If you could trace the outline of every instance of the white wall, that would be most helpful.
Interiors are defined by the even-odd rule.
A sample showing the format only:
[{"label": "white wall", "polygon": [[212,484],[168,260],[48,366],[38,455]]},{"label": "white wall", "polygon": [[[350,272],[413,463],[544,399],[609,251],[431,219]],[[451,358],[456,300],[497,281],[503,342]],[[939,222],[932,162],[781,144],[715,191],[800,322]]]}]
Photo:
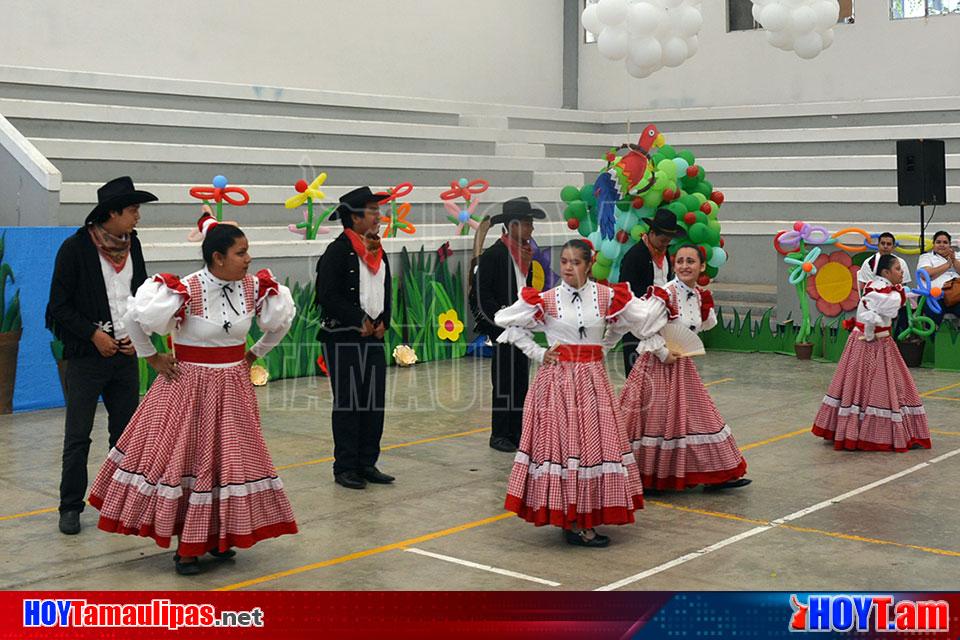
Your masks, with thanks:
[{"label": "white wall", "polygon": [[554,107],[560,107],[562,91],[562,0],[173,0],[0,0],[0,64],[264,85]]},{"label": "white wall", "polygon": [[698,53],[677,69],[663,69],[640,81],[629,76],[623,64],[600,57],[596,45],[580,44],[580,109],[602,109],[696,107],[799,103],[889,98],[960,96],[960,15],[893,21],[888,18],[888,0],[856,0],[856,24],[836,26],[834,45],[812,61],[803,61],[793,53],[781,51],[767,44],[765,31],[726,32],[726,0],[704,0],[703,5],[704,22]]}]

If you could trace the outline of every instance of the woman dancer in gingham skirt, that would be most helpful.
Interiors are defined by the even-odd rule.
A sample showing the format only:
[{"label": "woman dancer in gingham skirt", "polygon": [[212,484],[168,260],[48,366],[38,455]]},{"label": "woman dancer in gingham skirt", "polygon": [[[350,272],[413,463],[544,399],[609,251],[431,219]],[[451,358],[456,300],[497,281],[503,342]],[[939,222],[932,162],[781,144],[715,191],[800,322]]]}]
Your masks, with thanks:
[{"label": "woman dancer in gingham skirt", "polygon": [[[743,487],[751,482],[744,477],[747,466],[730,430],[703,384],[692,359],[669,352],[662,337],[658,333],[632,331],[642,339],[636,350],[640,355],[621,393],[620,407],[645,490],[680,490],[702,484],[711,489]],[[688,245],[678,248],[674,260],[675,278],[662,289],[654,288],[651,294],[664,302],[659,311],[659,321],[655,326],[657,332],[669,321],[681,324],[696,332],[709,330],[717,324],[711,292],[697,287],[697,280],[704,269],[703,256],[697,247]]]},{"label": "woman dancer in gingham skirt", "polygon": [[931,448],[931,439],[926,415],[918,390],[890,332],[906,296],[901,284],[903,273],[899,261],[892,254],[879,257],[876,270],[877,277],[865,286],[855,319],[845,321],[845,327],[852,330],[834,376],[815,419],[811,432],[833,443],[835,449],[902,452],[914,447]]},{"label": "woman dancer in gingham skirt", "polygon": [[[642,508],[642,489],[637,469],[616,410],[615,399],[603,365],[604,345],[615,344],[626,330],[643,324],[644,317],[652,315],[651,309],[659,303],[634,299],[625,284],[610,288],[589,280],[587,274],[592,262],[592,247],[584,240],[571,240],[563,246],[561,256],[561,285],[542,294],[533,289],[524,288],[517,303],[496,313],[495,322],[506,329],[497,341],[513,344],[541,365],[525,400],[521,440],[508,484],[505,508],[538,526],[550,524],[562,528],[567,543],[598,548],[609,544],[609,538],[594,531],[595,526],[606,524],[626,524],[634,521],[633,510]],[[531,337],[534,330],[545,332],[550,349],[538,346]]]},{"label": "woman dancer in gingham skirt", "polygon": [[[190,575],[200,572],[198,557],[206,553],[222,559],[236,555],[231,547],[248,548],[259,540],[297,532],[291,506],[277,477],[261,431],[257,401],[250,381],[249,364],[278,344],[289,329],[296,311],[289,289],[277,283],[266,269],[253,276],[246,274],[250,259],[246,237],[237,227],[224,224],[212,228],[209,220],[202,248],[207,267],[181,280],[167,273],[156,276],[139,288],[124,320],[137,351],[160,373],[92,485],[89,502],[101,512],[98,526],[105,531],[151,537],[162,547],[168,547],[173,536],[180,538],[174,561],[178,573]],[[171,334],[176,357],[157,353],[148,337],[150,333]],[[265,335],[247,352],[246,337],[255,316]]]}]

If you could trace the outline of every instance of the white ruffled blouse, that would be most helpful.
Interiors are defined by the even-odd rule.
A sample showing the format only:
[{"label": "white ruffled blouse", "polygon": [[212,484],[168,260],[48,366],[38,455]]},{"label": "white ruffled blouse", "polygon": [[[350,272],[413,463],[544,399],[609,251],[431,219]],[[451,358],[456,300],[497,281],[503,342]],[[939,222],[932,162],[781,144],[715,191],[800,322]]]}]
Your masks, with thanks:
[{"label": "white ruffled blouse", "polygon": [[516,303],[497,312],[494,319],[495,323],[505,329],[498,339],[499,343],[512,343],[533,361],[542,362],[547,349],[538,345],[533,338],[533,331],[544,331],[549,346],[562,345],[600,345],[606,351],[616,344],[625,333],[639,327],[646,327],[649,319],[655,316],[654,307],[659,306],[659,302],[637,299],[631,293],[628,285],[620,284],[610,287],[590,281],[578,289],[563,282],[555,288],[542,293],[532,288],[523,288]]},{"label": "white ruffled blouse", "polygon": [[[270,271],[265,269],[238,281],[226,281],[218,279],[205,268],[182,279],[170,274],[159,274],[144,282],[128,303],[125,324],[138,355],[143,358],[157,353],[149,337],[153,333],[171,335],[175,343],[200,347],[228,347],[244,344],[255,316],[264,334],[250,350],[258,357],[262,357],[280,342],[289,330],[297,311],[289,288],[277,282]],[[231,363],[224,365],[203,365],[218,367],[235,365]]]},{"label": "white ruffled blouse", "polygon": [[888,327],[892,325],[906,300],[906,293],[901,285],[893,285],[888,279],[877,276],[865,286],[857,309],[856,320],[864,325],[863,333],[867,340],[872,340],[875,336],[875,327]]}]

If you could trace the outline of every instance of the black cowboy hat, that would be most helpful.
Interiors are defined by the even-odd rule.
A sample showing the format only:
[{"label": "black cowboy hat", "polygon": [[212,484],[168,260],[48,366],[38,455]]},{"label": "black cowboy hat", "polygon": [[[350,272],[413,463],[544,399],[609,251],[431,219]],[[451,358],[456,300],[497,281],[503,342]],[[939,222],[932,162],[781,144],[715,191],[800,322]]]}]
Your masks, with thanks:
[{"label": "black cowboy hat", "polygon": [[526,218],[544,219],[547,215],[543,210],[533,207],[527,197],[519,197],[504,202],[502,208],[502,213],[492,217],[491,224],[507,224],[511,221],[516,220],[522,220]]},{"label": "black cowboy hat", "polygon": [[345,212],[358,213],[362,213],[365,209],[368,203],[373,202],[379,203],[389,196],[383,193],[375,195],[367,185],[353,190],[345,194],[339,198],[340,204],[329,217],[330,220],[338,220]]},{"label": "black cowboy hat", "polygon": [[85,221],[85,225],[93,224],[106,213],[113,211],[121,211],[126,207],[131,205],[157,201],[158,197],[149,192],[136,190],[132,180],[128,175],[111,180],[97,190],[98,203],[88,215]]},{"label": "black cowboy hat", "polygon": [[683,228],[678,225],[676,215],[668,209],[664,208],[660,208],[655,213],[654,218],[642,218],[641,220],[647,224],[651,230],[664,234],[679,236],[687,235]]}]

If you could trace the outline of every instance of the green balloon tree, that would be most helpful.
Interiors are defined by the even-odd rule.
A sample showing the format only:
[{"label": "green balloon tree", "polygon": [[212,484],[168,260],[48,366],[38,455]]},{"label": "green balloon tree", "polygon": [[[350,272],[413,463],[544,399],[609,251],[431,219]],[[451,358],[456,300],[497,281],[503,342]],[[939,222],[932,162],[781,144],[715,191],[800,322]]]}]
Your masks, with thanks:
[{"label": "green balloon tree", "polygon": [[[571,185],[562,188],[560,195],[565,204],[564,217],[569,228],[577,231],[592,242],[597,253],[592,275],[598,280],[619,281],[619,264],[623,256],[649,230],[643,220],[653,218],[657,209],[666,208],[676,216],[678,224],[685,233],[675,239],[670,248],[671,255],[681,246],[690,245],[699,247],[707,265],[699,284],[705,285],[716,276],[728,258],[721,235],[719,213],[725,198],[707,178],[707,172],[697,161],[693,153],[686,150],[678,151],[667,144],[651,149],[643,178],[637,182],[641,187],[616,204],[616,233],[614,238],[602,238],[598,217],[598,204],[593,183],[578,187]],[[616,159],[616,147],[605,154],[607,164],[600,176],[609,171]]]}]

